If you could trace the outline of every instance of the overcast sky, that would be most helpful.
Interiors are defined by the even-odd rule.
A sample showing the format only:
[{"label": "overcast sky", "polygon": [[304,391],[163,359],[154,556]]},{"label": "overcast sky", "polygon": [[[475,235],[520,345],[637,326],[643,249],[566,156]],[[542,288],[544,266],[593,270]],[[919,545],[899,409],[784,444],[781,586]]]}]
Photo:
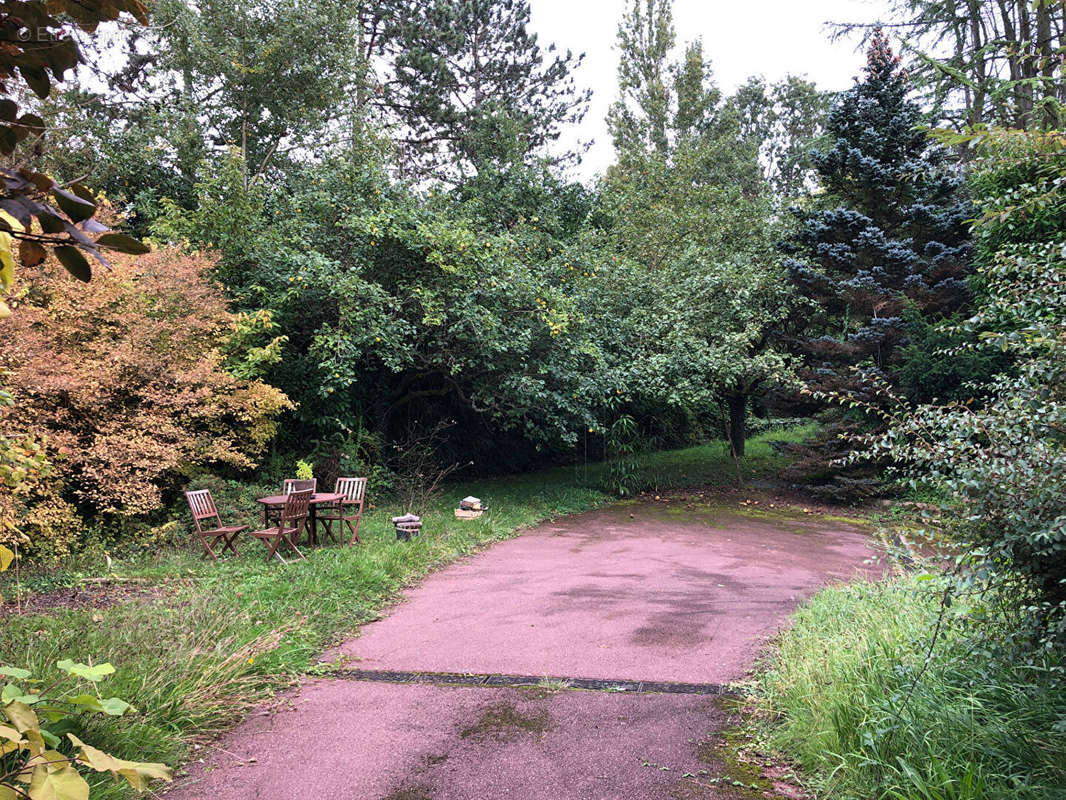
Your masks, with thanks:
[{"label": "overcast sky", "polygon": [[[711,59],[718,84],[727,94],[751,75],[761,75],[772,82],[789,73],[803,75],[828,91],[847,88],[863,64],[863,54],[856,50],[856,40],[830,43],[825,23],[845,21],[871,22],[884,12],[888,0],[674,0],[674,23],[679,46],[698,37],[703,40],[704,54]],[[567,138],[567,146],[578,140],[595,140],[577,174],[584,180],[603,170],[613,161],[613,151],[604,121],[607,110],[616,95],[617,52],[615,48],[616,27],[629,0],[531,0],[531,26],[544,46],[553,42],[562,50],[586,53],[585,61],[575,76],[578,84],[594,90],[590,109],[581,127]]]}]

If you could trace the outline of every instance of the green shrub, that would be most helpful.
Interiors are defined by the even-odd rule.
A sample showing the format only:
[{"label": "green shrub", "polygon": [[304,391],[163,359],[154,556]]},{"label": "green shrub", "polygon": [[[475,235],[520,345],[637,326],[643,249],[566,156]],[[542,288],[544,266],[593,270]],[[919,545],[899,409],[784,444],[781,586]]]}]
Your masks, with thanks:
[{"label": "green shrub", "polygon": [[1012,624],[988,632],[1003,635],[1021,645],[1055,649],[1066,642],[1066,325],[1066,239],[1058,222],[1066,203],[1066,139],[1062,135],[991,132],[980,147],[974,181],[979,207],[984,213],[974,230],[981,247],[977,281],[982,291],[972,317],[961,326],[984,351],[1009,356],[1013,369],[990,380],[980,401],[912,407],[903,402],[891,412],[889,433],[873,442],[867,454],[905,465],[914,481],[931,483],[958,501],[950,533],[965,555],[958,588],[965,591],[995,590],[998,603],[1012,611]]}]

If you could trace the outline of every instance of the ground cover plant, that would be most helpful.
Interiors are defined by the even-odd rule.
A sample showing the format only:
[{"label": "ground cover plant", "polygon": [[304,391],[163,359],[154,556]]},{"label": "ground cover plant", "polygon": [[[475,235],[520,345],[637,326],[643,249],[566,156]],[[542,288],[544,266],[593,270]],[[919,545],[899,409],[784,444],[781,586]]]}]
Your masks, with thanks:
[{"label": "ground cover plant", "polygon": [[[88,724],[94,744],[116,755],[177,765],[195,754],[195,744],[235,723],[248,708],[312,670],[324,647],[372,619],[410,583],[447,563],[545,518],[585,510],[611,501],[614,497],[600,488],[606,467],[600,463],[446,487],[456,498],[472,491],[491,504],[491,512],[477,520],[461,521],[453,518],[454,497],[438,497],[424,514],[423,534],[409,543],[397,542],[389,517],[397,513],[386,500],[366,516],[360,530],[364,545],[310,550],[308,559],[285,566],[264,563],[264,550],[249,540],[239,540],[242,556],[206,563],[189,540],[179,549],[115,560],[94,572],[82,561],[71,569],[22,579],[45,589],[105,575],[150,582],[158,589],[154,597],[104,608],[58,609],[42,615],[3,615],[0,664],[17,664],[41,673],[63,658],[84,662],[105,656],[116,668],[106,688],[135,707],[120,718]],[[641,463],[640,485],[660,489],[735,485],[738,467],[725,444],[651,454]],[[807,432],[801,428],[774,431],[753,440],[740,467],[746,479],[770,474],[781,466],[782,458],[767,441],[797,439]],[[120,796],[127,790],[100,779],[98,797]],[[3,590],[9,600],[15,588],[9,580]]]}]

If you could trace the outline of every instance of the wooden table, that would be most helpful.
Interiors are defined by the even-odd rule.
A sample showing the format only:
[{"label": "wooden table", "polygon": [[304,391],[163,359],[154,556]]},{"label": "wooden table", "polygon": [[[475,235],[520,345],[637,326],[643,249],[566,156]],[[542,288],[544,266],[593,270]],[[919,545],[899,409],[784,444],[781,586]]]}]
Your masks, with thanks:
[{"label": "wooden table", "polygon": [[[309,513],[307,523],[308,541],[312,546],[317,544],[317,521],[316,506],[320,504],[330,505],[339,502],[344,498],[344,494],[334,493],[323,493],[315,492],[310,499]],[[263,505],[264,527],[269,525],[268,513],[273,508],[282,508],[288,496],[283,494],[257,498],[257,502]]]}]

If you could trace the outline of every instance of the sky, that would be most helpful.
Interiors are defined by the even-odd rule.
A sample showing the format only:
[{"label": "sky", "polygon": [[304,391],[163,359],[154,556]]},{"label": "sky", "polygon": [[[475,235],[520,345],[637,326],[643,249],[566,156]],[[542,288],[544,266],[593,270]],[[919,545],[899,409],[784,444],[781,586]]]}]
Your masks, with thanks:
[{"label": "sky", "polygon": [[[889,0],[674,0],[674,24],[679,48],[693,39],[702,39],[704,55],[710,59],[720,88],[728,94],[751,75],[761,75],[771,83],[789,73],[808,77],[824,90],[840,90],[849,87],[865,61],[856,40],[830,42],[826,22],[872,22],[885,12]],[[560,144],[565,149],[591,139],[594,143],[575,174],[586,181],[612,163],[614,154],[605,122],[606,111],[615,98],[618,56],[615,46],[616,29],[628,0],[531,0],[531,27],[544,47],[553,42],[560,49],[587,54],[575,77],[578,85],[594,90],[589,112],[578,129],[566,132]]]}]

